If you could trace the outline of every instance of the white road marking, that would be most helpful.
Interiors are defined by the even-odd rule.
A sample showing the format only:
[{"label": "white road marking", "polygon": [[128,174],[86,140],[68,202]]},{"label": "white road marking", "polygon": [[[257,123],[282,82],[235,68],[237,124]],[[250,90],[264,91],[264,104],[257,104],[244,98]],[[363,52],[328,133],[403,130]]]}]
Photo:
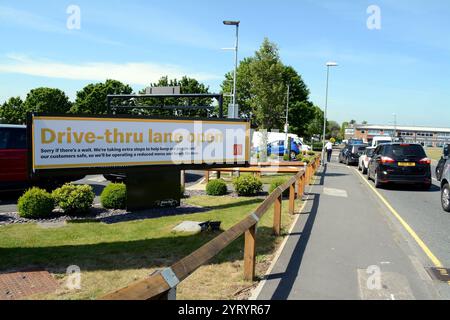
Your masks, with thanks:
[{"label": "white road marking", "polygon": [[323,191],[324,194],[330,196],[337,197],[348,198],[348,194],[346,190],[330,188],[324,188]]}]

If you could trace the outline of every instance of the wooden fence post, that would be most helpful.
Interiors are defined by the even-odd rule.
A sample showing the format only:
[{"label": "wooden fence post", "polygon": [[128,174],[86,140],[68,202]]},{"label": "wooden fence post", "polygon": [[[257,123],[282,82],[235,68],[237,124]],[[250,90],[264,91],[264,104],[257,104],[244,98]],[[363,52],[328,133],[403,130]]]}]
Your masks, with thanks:
[{"label": "wooden fence post", "polygon": [[295,183],[294,183],[290,186],[289,191],[289,214],[293,215],[295,212]]},{"label": "wooden fence post", "polygon": [[251,227],[245,233],[245,237],[244,260],[244,279],[247,281],[253,281],[255,276],[256,252],[256,224]]},{"label": "wooden fence post", "polygon": [[274,215],[273,230],[275,235],[278,236],[280,235],[281,231],[281,221],[282,201],[282,195],[281,195],[275,200],[274,209]]},{"label": "wooden fence post", "polygon": [[209,183],[209,171],[205,171],[205,182],[208,183]]}]

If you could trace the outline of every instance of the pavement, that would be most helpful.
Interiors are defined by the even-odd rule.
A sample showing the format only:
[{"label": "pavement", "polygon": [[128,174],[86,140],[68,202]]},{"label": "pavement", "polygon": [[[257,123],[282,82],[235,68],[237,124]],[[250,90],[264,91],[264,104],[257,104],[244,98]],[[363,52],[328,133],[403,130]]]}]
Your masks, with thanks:
[{"label": "pavement", "polygon": [[377,300],[450,299],[450,284],[436,280],[429,275],[428,268],[436,266],[436,260],[445,267],[450,267],[450,216],[441,209],[437,182],[429,192],[400,187],[377,190],[353,167],[338,164],[335,153],[334,161],[319,172],[315,183],[306,196],[306,206],[296,223],[276,261],[255,293],[256,299],[295,300],[328,299],[351,300]]}]

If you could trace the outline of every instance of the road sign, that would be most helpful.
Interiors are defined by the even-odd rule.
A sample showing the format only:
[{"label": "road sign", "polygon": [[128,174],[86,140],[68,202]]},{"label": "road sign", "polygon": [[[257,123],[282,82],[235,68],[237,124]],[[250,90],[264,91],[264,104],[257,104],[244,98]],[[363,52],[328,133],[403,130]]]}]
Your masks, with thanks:
[{"label": "road sign", "polygon": [[136,117],[60,116],[36,115],[31,118],[31,138],[32,174],[37,170],[43,171],[59,169],[132,167],[165,165],[189,165],[199,166],[206,165],[239,163],[244,164],[249,162],[250,151],[250,127],[248,122],[240,120],[194,120],[174,118],[158,119],[143,117]]}]

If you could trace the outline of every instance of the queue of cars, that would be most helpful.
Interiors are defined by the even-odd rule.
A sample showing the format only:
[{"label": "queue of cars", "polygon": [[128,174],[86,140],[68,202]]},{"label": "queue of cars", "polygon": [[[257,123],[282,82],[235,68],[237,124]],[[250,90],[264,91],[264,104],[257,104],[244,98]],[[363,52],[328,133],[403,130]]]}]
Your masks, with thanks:
[{"label": "queue of cars", "polygon": [[[346,145],[341,151],[339,155],[339,162],[349,165],[353,164],[357,164],[360,171],[367,175],[368,180],[373,180],[377,189],[388,184],[409,184],[418,186],[424,190],[429,190],[432,185],[431,159],[428,158],[422,145],[414,143],[394,142],[391,140],[379,140],[373,141],[371,146],[361,143]],[[450,153],[450,149],[449,145],[445,145],[443,149],[443,156],[439,162],[436,169],[436,176],[441,185],[441,200],[442,206],[445,211],[450,212],[450,164],[449,159]]]}]

